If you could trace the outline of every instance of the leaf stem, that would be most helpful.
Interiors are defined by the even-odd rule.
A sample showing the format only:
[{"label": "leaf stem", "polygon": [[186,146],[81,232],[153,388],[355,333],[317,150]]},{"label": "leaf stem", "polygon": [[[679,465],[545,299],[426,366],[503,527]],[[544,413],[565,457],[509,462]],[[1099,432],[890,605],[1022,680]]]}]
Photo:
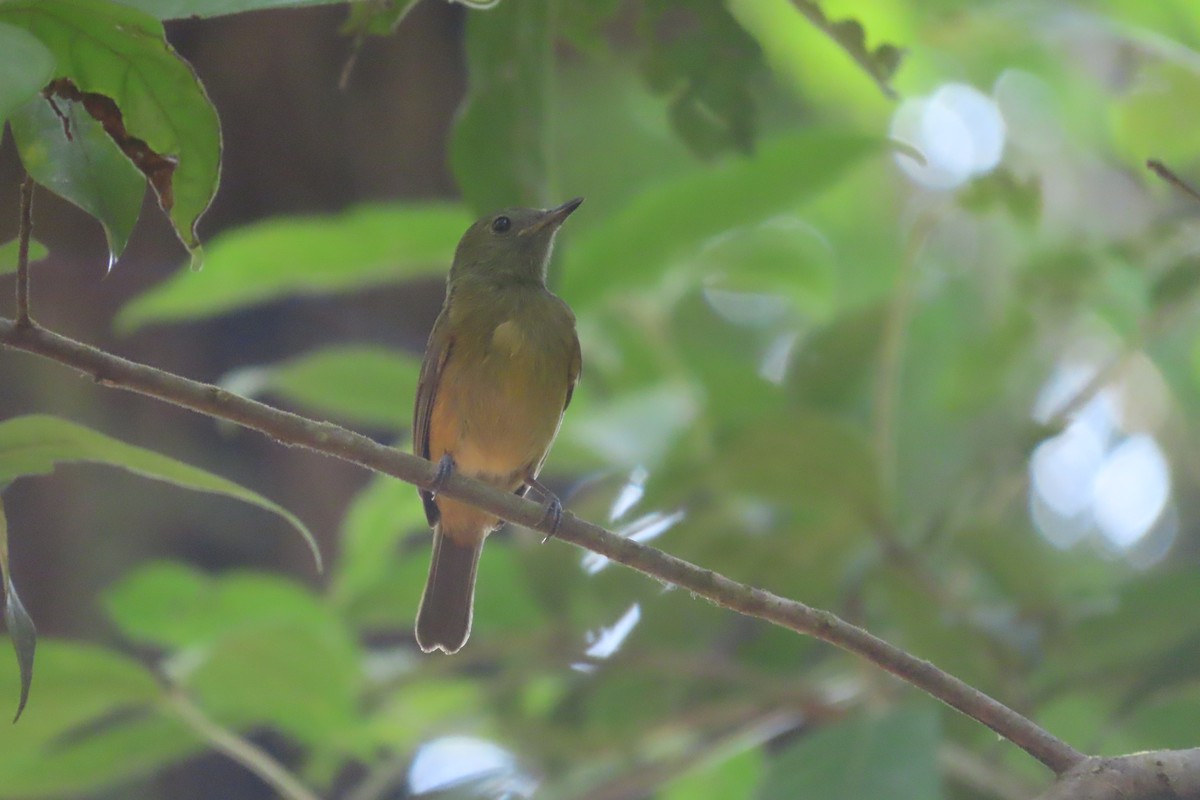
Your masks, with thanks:
[{"label": "leaf stem", "polygon": [[[1060,775],[1084,759],[1084,755],[1019,713],[931,664],[827,612],[736,581],[565,513],[554,537],[584,548],[650,576],[690,591],[721,607],[820,639],[860,656],[994,730]],[[150,396],[258,431],[283,444],[311,449],[428,489],[432,487],[437,469],[433,463],[330,423],[315,421],[218,388],[124,359],[31,324],[23,327],[0,317],[0,344],[51,359],[90,374],[96,382]],[[456,472],[438,486],[440,493],[482,509],[511,522],[550,534],[550,525],[541,504],[485,484]]]},{"label": "leaf stem", "polygon": [[318,796],[307,788],[285,767],[264,750],[249,740],[213,721],[180,690],[171,690],[167,696],[167,708],[179,719],[215,749],[240,764],[260,778],[286,800],[321,800]]},{"label": "leaf stem", "polygon": [[1146,162],[1146,167],[1162,179],[1186,194],[1196,201],[1200,202],[1200,193],[1189,184],[1182,179],[1172,170],[1159,160],[1151,159]]}]

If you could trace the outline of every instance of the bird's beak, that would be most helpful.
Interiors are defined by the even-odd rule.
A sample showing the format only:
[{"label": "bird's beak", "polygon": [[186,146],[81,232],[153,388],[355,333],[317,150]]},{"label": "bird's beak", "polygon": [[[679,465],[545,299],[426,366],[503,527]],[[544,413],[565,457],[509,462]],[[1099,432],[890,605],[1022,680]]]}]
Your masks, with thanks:
[{"label": "bird's beak", "polygon": [[551,209],[544,211],[542,217],[535,223],[523,232],[528,233],[533,233],[548,227],[556,228],[562,224],[568,216],[578,208],[583,202],[584,198],[577,197]]}]

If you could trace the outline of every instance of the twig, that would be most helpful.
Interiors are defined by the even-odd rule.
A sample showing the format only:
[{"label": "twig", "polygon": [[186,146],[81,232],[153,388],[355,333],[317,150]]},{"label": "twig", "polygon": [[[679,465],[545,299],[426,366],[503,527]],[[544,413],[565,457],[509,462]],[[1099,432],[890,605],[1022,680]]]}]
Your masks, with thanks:
[{"label": "twig", "polygon": [[[719,606],[823,640],[861,656],[978,721],[1025,750],[1056,773],[1062,773],[1084,759],[1083,755],[1027,718],[940,669],[829,613],[732,580],[617,534],[566,513],[556,533],[557,537],[705,598]],[[118,357],[35,326],[24,327],[0,318],[0,344],[46,357],[90,374],[99,383],[143,394],[259,431],[285,445],[305,447],[428,489],[437,469],[431,462],[389,447],[330,423],[317,422],[208,385]],[[471,504],[511,522],[549,533],[550,522],[540,504],[455,473],[438,489],[447,496]]]},{"label": "twig", "polygon": [[1146,162],[1146,166],[1159,177],[1199,202],[1200,202],[1200,192],[1199,192],[1183,180],[1164,164],[1160,161],[1152,159]]},{"label": "twig", "polygon": [[20,192],[20,214],[18,236],[18,250],[16,292],[17,316],[16,323],[20,326],[30,326],[32,322],[29,311],[29,249],[32,232],[32,200],[34,184],[32,177],[26,174],[22,182]]},{"label": "twig", "polygon": [[252,742],[213,721],[180,691],[172,691],[167,697],[167,708],[180,720],[218,751],[240,764],[263,780],[286,800],[321,800],[318,796],[299,782],[295,776],[268,753]]}]

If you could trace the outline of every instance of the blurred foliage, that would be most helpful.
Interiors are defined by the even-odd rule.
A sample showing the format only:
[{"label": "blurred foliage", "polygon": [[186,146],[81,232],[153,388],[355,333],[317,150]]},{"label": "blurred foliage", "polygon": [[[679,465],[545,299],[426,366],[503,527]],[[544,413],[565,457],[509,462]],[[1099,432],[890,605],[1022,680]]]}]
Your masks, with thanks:
[{"label": "blurred foliage", "polygon": [[[181,325],[301,294],[326,295],[441,277],[470,218],[500,206],[588,198],[562,233],[552,281],[578,314],[585,374],[545,473],[574,512],[733,577],[839,613],[1010,703],[1082,749],[1102,754],[1193,745],[1200,698],[1197,544],[1200,328],[1195,321],[1200,210],[1141,169],[1149,156],[1195,177],[1200,17],[1195,2],[1044,4],[827,0],[823,2],[504,0],[496,8],[464,10],[469,92],[449,145],[462,202],[364,206],[331,217],[270,219],[214,238],[203,272],[183,270],[125,306],[115,326]],[[102,603],[119,636],[110,648],[51,640],[40,644],[33,694],[19,726],[0,726],[0,797],[59,797],[130,785],[204,747],[170,700],[183,691],[219,725],[246,734],[270,729],[295,746],[289,766],[325,796],[370,800],[398,795],[408,767],[467,736],[500,744],[516,758],[473,788],[496,797],[533,783],[542,797],[979,798],[1000,796],[979,773],[1046,781],[1028,757],[990,732],[833,649],[731,614],[518,528],[494,535],[481,564],[474,638],[455,658],[421,657],[409,634],[429,559],[424,519],[413,487],[374,477],[349,504],[322,589],[254,571],[207,575],[179,563],[152,563],[111,586]],[[25,0],[0,0],[0,101],[30,171],[99,218],[118,253],[132,225],[122,182],[75,167],[71,154],[117,152],[79,118],[75,143],[60,142],[38,92],[49,75],[68,75],[118,99],[132,132],[202,173],[189,187],[192,218],[215,185],[214,122],[194,77],[180,90],[193,109],[159,119],[120,83],[143,58],[185,68],[143,13],[99,0],[44,0],[67,16],[39,18]],[[1153,434],[1170,464],[1170,508],[1144,544],[1122,546],[1081,527],[1073,543],[1044,536],[1046,510],[1029,491],[1030,456],[1100,389],[1113,392],[1120,436]],[[404,440],[420,356],[368,343],[298,353],[225,376],[226,386]],[[1001,165],[953,190],[921,189],[900,170],[887,142],[893,89],[914,98],[966,80],[997,104],[1007,128]],[[60,421],[21,421],[28,449],[0,447],[0,481],[79,458],[113,463],[206,490],[235,492],[162,457]],[[46,31],[77,13],[132,21],[104,34],[130,43],[116,63]],[[228,13],[294,4],[256,0],[126,1],[159,17]],[[389,34],[412,3],[364,2],[349,10],[348,33]],[[1077,364],[1116,364],[1097,386],[1050,392],[1053,377]],[[20,696],[19,666],[0,659],[0,698]],[[982,770],[946,770],[946,749],[973,754]]]}]

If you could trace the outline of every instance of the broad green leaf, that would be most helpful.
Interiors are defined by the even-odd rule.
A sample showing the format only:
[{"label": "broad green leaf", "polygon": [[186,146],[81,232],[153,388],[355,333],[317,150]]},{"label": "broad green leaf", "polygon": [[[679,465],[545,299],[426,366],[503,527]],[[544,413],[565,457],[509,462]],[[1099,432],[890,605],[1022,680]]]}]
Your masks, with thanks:
[{"label": "broad green leaf", "polygon": [[717,446],[722,458],[715,470],[719,483],[732,491],[741,492],[790,507],[808,510],[820,509],[851,517],[866,525],[878,524],[883,517],[883,495],[875,455],[863,431],[857,427],[837,418],[807,409],[794,409],[767,414],[723,435]]},{"label": "broad green leaf", "polygon": [[692,253],[714,236],[747,224],[755,224],[794,208],[832,184],[848,167],[881,147],[881,140],[849,132],[812,129],[763,142],[752,156],[731,158],[713,167],[701,167],[643,190],[620,211],[575,239],[567,252],[563,275],[562,294],[576,309],[594,302],[606,291],[635,291],[658,282],[673,259]]},{"label": "broad green leaf", "polygon": [[[0,246],[0,275],[15,271],[17,267],[18,253],[18,242],[14,240]],[[30,240],[29,259],[30,263],[43,259],[49,254],[45,245],[35,240]]]},{"label": "broad green leaf", "polygon": [[[1200,625],[1192,611],[1200,601],[1200,583],[1188,569],[1168,573],[1148,575],[1123,587],[1106,613],[1094,613],[1054,638],[1043,676],[1056,682],[1103,679],[1108,682],[1142,678],[1155,661],[1200,635]],[[1119,638],[1111,634],[1115,629],[1123,632]]]},{"label": "broad green leaf", "polygon": [[188,19],[198,17],[211,17],[259,10],[296,8],[325,5],[343,5],[346,0],[117,0],[123,5],[139,9],[160,19]]},{"label": "broad green leaf", "polygon": [[450,163],[467,205],[480,215],[514,205],[545,207],[563,201],[550,197],[548,183],[550,83],[554,70],[554,49],[550,24],[551,6],[542,0],[508,0],[491,11],[469,15],[467,22],[467,66],[471,81],[466,104],[457,121],[450,144]]},{"label": "broad green leaf", "polygon": [[164,668],[175,682],[194,691],[214,715],[238,724],[269,724],[316,744],[349,728],[359,672],[357,649],[344,624],[310,591],[293,581],[277,576],[240,571],[211,578],[181,564],[165,562],[146,566],[105,593],[105,608],[124,634],[137,642],[173,648],[175,654]]},{"label": "broad green leaf", "polygon": [[783,298],[807,317],[819,319],[827,317],[832,309],[836,275],[832,249],[817,231],[797,216],[779,216],[760,224],[733,230],[709,242],[689,265],[703,275],[706,288],[728,292],[757,294]]},{"label": "broad green leaf", "polygon": [[[793,81],[806,88],[811,76],[818,75],[823,82],[837,86],[840,92],[862,93],[856,76],[866,74],[888,98],[895,96],[890,84],[904,52],[894,44],[881,43],[872,48],[868,47],[863,25],[857,18],[830,20],[822,10],[823,3],[804,0],[724,0],[730,12],[763,49],[774,70],[786,81]],[[817,63],[827,68],[820,71],[811,69]]]},{"label": "broad green leaf", "polygon": [[242,628],[220,638],[204,655],[200,664],[182,681],[215,716],[232,720],[238,724],[269,725],[305,743],[326,748],[354,747],[354,740],[362,734],[355,730],[355,711],[360,671],[357,651],[342,629],[321,623],[325,620],[298,620]]},{"label": "broad green leaf", "polygon": [[67,138],[62,120],[47,100],[38,96],[13,112],[9,121],[23,165],[36,182],[73,203],[98,220],[104,229],[109,252],[109,269],[125,249],[141,211],[146,183],[144,177],[103,130],[102,126],[75,104],[56,103],[71,127],[71,139]]},{"label": "broad green leaf", "polygon": [[393,569],[399,556],[399,543],[404,535],[427,527],[424,512],[415,487],[387,476],[375,475],[353,499],[342,522],[340,537],[340,554],[331,576],[331,595],[339,607],[347,607],[372,588],[384,582],[399,579]]},{"label": "broad green leaf", "polygon": [[[54,797],[77,796],[113,782],[149,772],[200,748],[199,742],[181,726],[160,716],[155,709],[161,692],[155,677],[137,662],[96,646],[50,640],[40,642],[38,656],[38,689],[19,725],[0,725],[0,797],[24,800],[36,796]],[[0,695],[16,695],[20,680],[16,667],[0,660]]]},{"label": "broad green leaf", "polygon": [[0,70],[0,126],[8,118],[11,112],[35,97],[39,91],[49,83],[55,66],[54,56],[37,38],[20,28],[0,23]]},{"label": "broad green leaf", "polygon": [[[639,27],[648,41],[641,62],[641,69],[651,90],[666,98],[668,113],[675,133],[697,154],[708,157],[733,148],[747,153],[753,148],[758,126],[758,110],[752,91],[753,84],[765,70],[758,44],[740,28],[721,0],[694,0],[686,4],[659,1],[645,3]],[[678,24],[683,17],[687,24]]]},{"label": "broad green leaf", "polygon": [[763,751],[759,748],[749,748],[713,763],[709,763],[672,781],[664,787],[663,800],[724,800],[737,797],[752,798],[764,771]]},{"label": "broad green leaf", "polygon": [[319,570],[322,562],[319,549],[310,531],[297,517],[273,502],[233,482],[152,451],[127,444],[66,420],[44,415],[27,415],[0,422],[0,485],[24,475],[50,473],[58,463],[87,461],[109,464],[152,479],[165,481],[189,489],[228,496],[270,511],[281,517],[300,533],[311,550]]},{"label": "broad green leaf", "polygon": [[82,92],[103,95],[117,104],[125,131],[159,156],[178,163],[169,179],[169,192],[151,180],[180,240],[194,253],[200,246],[194,228],[213,198],[218,184],[221,146],[218,117],[194,72],[167,43],[162,26],[156,19],[127,6],[101,0],[8,0],[0,5],[0,22],[25,29],[39,39],[58,61],[54,77],[69,79]]},{"label": "broad green leaf", "polygon": [[263,626],[308,622],[333,623],[333,617],[308,590],[290,579],[272,575],[240,571],[212,577],[182,563],[165,561],[148,564],[106,591],[104,597],[105,610],[125,635],[135,642],[180,649],[196,646],[209,646],[220,637],[242,630],[254,630]]},{"label": "broad green leaf", "polygon": [[886,797],[890,800],[937,800],[943,795],[937,757],[940,739],[938,711],[929,705],[899,707],[882,715],[860,714],[844,721],[818,728],[804,735],[768,763],[767,773],[758,796],[762,800],[875,800]]},{"label": "broad green leaf", "polygon": [[[1195,155],[1188,136],[1180,135],[1182,131],[1195,130],[1200,124],[1200,110],[1194,100],[1200,93],[1200,78],[1193,63],[1164,62],[1144,64],[1134,79],[1131,91],[1111,104],[1113,132],[1118,151],[1129,163],[1140,165],[1149,156],[1171,163],[1185,163]],[[1179,98],[1192,98],[1181,102]]]},{"label": "broad green leaf", "polygon": [[243,368],[225,376],[220,383],[236,393],[250,395],[269,393],[279,395],[303,407],[350,422],[389,429],[407,428],[411,420],[411,410],[420,370],[420,360],[401,351],[361,346],[331,346],[272,365]]},{"label": "broad green leaf", "polygon": [[4,601],[5,607],[4,614],[5,626],[9,633],[19,669],[20,688],[16,713],[13,722],[18,720],[28,700],[32,678],[37,635],[34,623],[20,600],[12,577],[9,556],[7,522],[2,503],[0,500],[0,579],[3,583]]},{"label": "broad green leaf", "polygon": [[257,223],[219,236],[208,245],[203,272],[182,270],[124,307],[116,320],[117,327],[125,333],[148,324],[205,318],[288,296],[354,290],[421,275],[444,274],[449,268],[458,241],[472,220],[460,205],[429,204],[364,206],[331,217],[315,218],[286,217]]}]

